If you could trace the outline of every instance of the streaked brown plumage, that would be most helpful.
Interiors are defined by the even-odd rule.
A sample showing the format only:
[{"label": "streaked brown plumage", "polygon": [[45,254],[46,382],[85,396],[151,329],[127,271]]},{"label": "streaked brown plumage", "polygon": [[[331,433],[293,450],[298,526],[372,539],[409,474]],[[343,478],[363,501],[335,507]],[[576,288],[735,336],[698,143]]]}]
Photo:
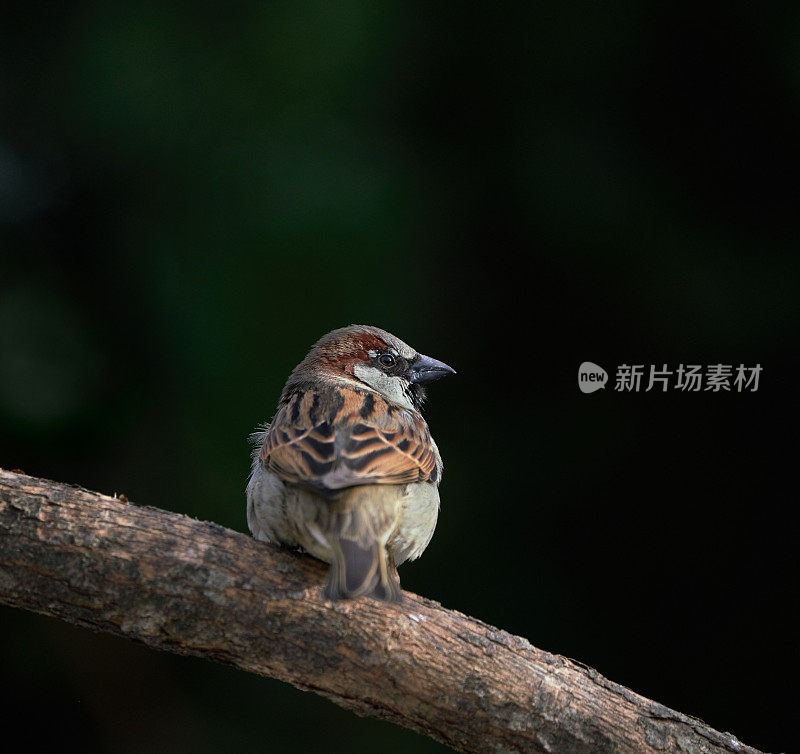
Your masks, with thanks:
[{"label": "streaked brown plumage", "polygon": [[305,485],[325,494],[348,487],[369,484],[403,484],[413,482],[436,481],[436,460],[428,427],[420,415],[398,409],[372,392],[353,388],[326,387],[296,392],[275,417],[260,453],[261,463],[287,482]]},{"label": "streaked brown plumage", "polygon": [[424,395],[421,384],[453,372],[449,366],[420,355],[400,340],[378,328],[356,325],[331,332],[319,341],[289,377],[271,426],[256,435],[258,446],[248,490],[248,524],[256,538],[304,548],[313,555],[332,564],[325,593],[333,598],[369,595],[388,600],[398,600],[401,595],[394,565],[419,556],[430,540],[437,519],[442,465],[438,450],[419,411]]}]

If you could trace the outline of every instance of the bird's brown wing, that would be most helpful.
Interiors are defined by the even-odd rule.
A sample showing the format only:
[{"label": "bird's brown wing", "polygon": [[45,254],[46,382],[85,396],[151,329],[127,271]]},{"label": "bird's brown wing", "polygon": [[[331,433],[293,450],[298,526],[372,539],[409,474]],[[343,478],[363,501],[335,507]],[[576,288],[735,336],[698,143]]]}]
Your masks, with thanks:
[{"label": "bird's brown wing", "polygon": [[325,494],[334,494],[344,488],[368,484],[403,484],[421,481],[437,481],[436,454],[427,425],[418,414],[392,405],[370,392],[347,389],[298,391],[277,414],[267,433],[260,455],[262,465],[285,481],[307,487]]}]

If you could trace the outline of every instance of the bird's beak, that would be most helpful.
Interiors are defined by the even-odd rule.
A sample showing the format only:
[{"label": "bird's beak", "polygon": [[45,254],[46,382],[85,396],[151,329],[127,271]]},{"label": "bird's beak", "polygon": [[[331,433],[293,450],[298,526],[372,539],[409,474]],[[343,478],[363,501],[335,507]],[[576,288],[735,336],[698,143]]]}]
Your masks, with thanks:
[{"label": "bird's beak", "polygon": [[410,382],[415,383],[427,383],[441,378],[449,374],[456,374],[455,370],[446,364],[442,362],[427,356],[420,355],[416,361],[410,365],[407,371],[407,375]]}]

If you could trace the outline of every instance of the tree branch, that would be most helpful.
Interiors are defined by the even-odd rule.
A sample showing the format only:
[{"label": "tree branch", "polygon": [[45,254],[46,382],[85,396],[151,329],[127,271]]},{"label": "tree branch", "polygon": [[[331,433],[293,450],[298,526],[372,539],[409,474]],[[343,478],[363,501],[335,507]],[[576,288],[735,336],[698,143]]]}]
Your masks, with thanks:
[{"label": "tree branch", "polygon": [[358,714],[380,718],[411,728],[460,751],[593,752],[758,752],[699,721],[646,699],[574,661],[536,649],[521,638],[407,592],[401,605],[389,605],[368,599],[332,604],[320,595],[326,567],[312,559],[261,543],[218,525],[150,507],[141,507],[76,487],[0,470],[0,602],[147,643],[154,648],[213,659],[313,691]]}]

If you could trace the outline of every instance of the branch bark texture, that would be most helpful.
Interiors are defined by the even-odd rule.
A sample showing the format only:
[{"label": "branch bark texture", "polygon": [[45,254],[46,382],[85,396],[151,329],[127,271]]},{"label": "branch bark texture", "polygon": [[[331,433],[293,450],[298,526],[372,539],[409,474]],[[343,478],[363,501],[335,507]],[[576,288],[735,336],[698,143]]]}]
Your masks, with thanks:
[{"label": "branch bark texture", "polygon": [[322,695],[357,714],[390,720],[464,752],[688,752],[758,754],[729,734],[717,732],[700,721],[667,708],[614,683],[582,664],[535,648],[528,641],[406,591],[401,605],[389,605],[368,599],[333,604],[322,597],[325,567],[312,559],[254,541],[249,536],[182,515],[132,504],[76,487],[0,470],[0,602],[146,643],[154,648],[216,660],[250,672],[277,678]]}]

